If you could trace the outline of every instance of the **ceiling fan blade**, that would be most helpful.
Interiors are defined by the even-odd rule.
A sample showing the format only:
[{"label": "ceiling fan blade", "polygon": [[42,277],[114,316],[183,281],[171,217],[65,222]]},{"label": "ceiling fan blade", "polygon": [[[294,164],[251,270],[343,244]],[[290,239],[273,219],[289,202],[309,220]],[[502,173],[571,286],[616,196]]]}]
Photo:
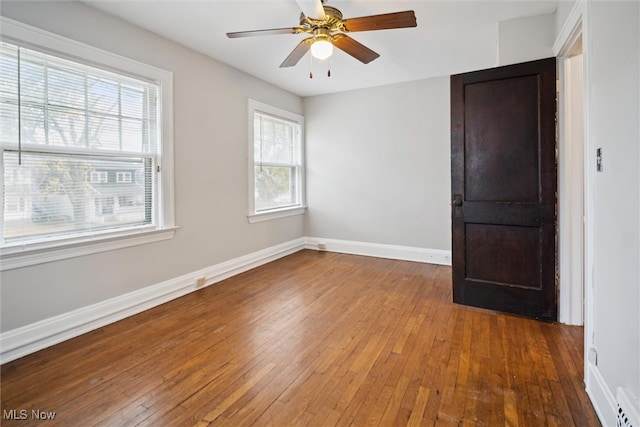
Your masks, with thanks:
[{"label": "ceiling fan blade", "polygon": [[367,64],[380,56],[379,54],[358,42],[345,34],[336,34],[333,38],[333,44],[337,47],[365,64]]},{"label": "ceiling fan blade", "polygon": [[295,66],[299,61],[309,50],[311,46],[313,39],[314,38],[310,37],[305,39],[300,42],[283,62],[280,66],[280,68],[283,68]]},{"label": "ceiling fan blade", "polygon": [[343,20],[345,30],[349,32],[365,31],[391,29],[401,28],[416,27],[417,23],[414,11],[412,10],[407,11],[353,18]]},{"label": "ceiling fan blade", "polygon": [[290,34],[296,34],[300,32],[298,27],[293,27],[291,28],[283,28],[273,29],[257,30],[247,31],[231,32],[227,33],[227,38],[237,38],[259,36],[267,35]]},{"label": "ceiling fan blade", "polygon": [[323,6],[321,0],[296,0],[298,5],[306,17],[321,21],[325,19],[325,14]]}]

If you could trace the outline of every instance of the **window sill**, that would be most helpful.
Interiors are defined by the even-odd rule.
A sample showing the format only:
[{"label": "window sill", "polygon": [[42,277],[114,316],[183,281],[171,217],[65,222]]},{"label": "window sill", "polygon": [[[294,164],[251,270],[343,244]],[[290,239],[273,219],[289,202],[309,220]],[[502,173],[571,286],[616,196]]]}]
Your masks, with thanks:
[{"label": "window sill", "polygon": [[266,221],[274,219],[304,214],[306,211],[306,206],[300,206],[302,207],[287,208],[275,210],[253,214],[248,215],[248,219],[249,223],[254,223]]},{"label": "window sill", "polygon": [[11,246],[7,246],[0,249],[0,271],[10,270],[40,264],[124,248],[155,242],[172,239],[178,227],[167,227],[167,228],[144,231],[131,231],[74,239],[68,241],[42,242]]}]

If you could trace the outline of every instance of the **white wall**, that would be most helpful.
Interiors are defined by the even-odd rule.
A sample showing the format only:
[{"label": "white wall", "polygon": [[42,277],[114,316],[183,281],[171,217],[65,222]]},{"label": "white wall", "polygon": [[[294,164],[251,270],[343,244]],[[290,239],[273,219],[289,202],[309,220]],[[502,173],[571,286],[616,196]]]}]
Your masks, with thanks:
[{"label": "white wall", "polygon": [[302,102],[299,97],[256,79],[216,61],[77,2],[3,2],[1,13],[7,17],[174,72],[174,128],[176,223],[180,228],[172,240],[3,272],[1,276],[1,331],[7,331],[189,273],[237,257],[303,236],[304,218],[300,216],[253,224],[248,224],[247,171],[247,97],[298,113],[302,113]]},{"label": "white wall", "polygon": [[431,79],[336,94],[304,98],[307,134],[307,187],[309,207],[306,224],[306,235],[326,238],[433,249],[450,250],[450,129],[449,77]]},{"label": "white wall", "polygon": [[546,14],[502,21],[498,22],[498,65],[508,65],[538,59],[553,57],[553,47],[555,31],[555,14]]},{"label": "white wall", "polygon": [[[640,2],[612,2],[588,1],[587,6],[585,44],[585,76],[587,80],[587,161],[592,184],[592,205],[589,214],[593,222],[593,263],[587,266],[592,272],[593,347],[597,350],[597,366],[587,366],[595,376],[604,380],[610,396],[614,396],[618,387],[624,387],[635,399],[636,411],[640,412],[640,328],[640,274],[638,267],[640,260],[640,169],[639,165],[640,123]],[[599,146],[603,152],[603,172],[595,172],[595,150]],[[606,412],[604,421],[609,425],[615,425],[611,412]],[[587,386],[593,391],[599,385],[590,381]]]}]

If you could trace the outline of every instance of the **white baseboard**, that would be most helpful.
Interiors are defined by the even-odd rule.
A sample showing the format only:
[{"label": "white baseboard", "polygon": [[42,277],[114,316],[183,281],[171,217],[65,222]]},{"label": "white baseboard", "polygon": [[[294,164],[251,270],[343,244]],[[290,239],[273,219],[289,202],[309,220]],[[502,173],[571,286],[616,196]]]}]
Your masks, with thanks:
[{"label": "white baseboard", "polygon": [[[383,244],[331,239],[327,239],[316,237],[305,237],[305,248],[310,249],[359,255],[401,260],[444,265],[451,265],[451,251],[447,250],[429,249],[414,247]],[[324,244],[324,249],[319,249],[319,244]]]},{"label": "white baseboard", "polygon": [[603,427],[616,427],[616,400],[614,395],[607,385],[598,368],[593,363],[586,363],[586,391],[598,416]]},{"label": "white baseboard", "polygon": [[5,363],[133,315],[154,307],[202,288],[204,286],[196,286],[196,278],[205,277],[207,286],[303,249],[305,245],[305,238],[300,238],[227,261],[129,293],[9,331],[0,334],[0,364]]}]

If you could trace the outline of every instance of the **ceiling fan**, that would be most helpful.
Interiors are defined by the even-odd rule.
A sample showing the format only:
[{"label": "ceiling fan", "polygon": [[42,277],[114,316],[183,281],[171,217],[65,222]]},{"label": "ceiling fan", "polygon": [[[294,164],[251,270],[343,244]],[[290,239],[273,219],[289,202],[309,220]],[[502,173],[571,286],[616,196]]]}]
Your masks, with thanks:
[{"label": "ceiling fan", "polygon": [[324,5],[327,0],[296,0],[302,11],[299,26],[295,27],[235,32],[226,33],[229,38],[236,38],[266,35],[291,34],[307,33],[311,36],[302,40],[282,63],[279,68],[295,66],[304,55],[310,50],[313,57],[322,60],[331,56],[334,46],[345,52],[363,63],[367,64],[380,56],[379,54],[350,37],[346,33],[365,31],[415,27],[417,26],[414,10],[352,18],[344,19],[341,11],[336,8]]}]

